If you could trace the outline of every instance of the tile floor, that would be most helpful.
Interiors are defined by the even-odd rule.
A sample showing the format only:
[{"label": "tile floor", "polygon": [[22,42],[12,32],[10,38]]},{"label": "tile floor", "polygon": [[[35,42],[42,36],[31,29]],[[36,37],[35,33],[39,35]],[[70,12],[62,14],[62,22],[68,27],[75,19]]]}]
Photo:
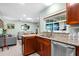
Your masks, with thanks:
[{"label": "tile floor", "polygon": [[[0,56],[22,56],[22,49],[21,44],[21,40],[17,40],[17,45],[15,46],[10,46],[8,50],[5,46],[4,50],[3,52],[0,47],[0,51]],[[32,54],[28,56],[40,56],[36,53]]]}]

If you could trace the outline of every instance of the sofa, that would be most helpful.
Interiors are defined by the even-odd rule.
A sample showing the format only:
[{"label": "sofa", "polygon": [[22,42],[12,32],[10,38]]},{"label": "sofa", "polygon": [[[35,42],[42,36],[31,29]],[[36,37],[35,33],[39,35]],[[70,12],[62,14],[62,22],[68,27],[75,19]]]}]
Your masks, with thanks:
[{"label": "sofa", "polygon": [[4,45],[4,40],[3,36],[0,35],[0,47],[3,47]]},{"label": "sofa", "polygon": [[[17,43],[17,38],[16,37],[11,35],[7,35],[5,38],[6,41],[6,45],[9,46],[16,45]],[[2,36],[0,36],[0,47],[3,47],[5,44],[4,45],[5,41],[4,43],[4,37]]]},{"label": "sofa", "polygon": [[11,35],[7,35],[6,38],[6,45],[12,46],[10,45],[16,45],[17,43],[17,38],[15,36]]}]

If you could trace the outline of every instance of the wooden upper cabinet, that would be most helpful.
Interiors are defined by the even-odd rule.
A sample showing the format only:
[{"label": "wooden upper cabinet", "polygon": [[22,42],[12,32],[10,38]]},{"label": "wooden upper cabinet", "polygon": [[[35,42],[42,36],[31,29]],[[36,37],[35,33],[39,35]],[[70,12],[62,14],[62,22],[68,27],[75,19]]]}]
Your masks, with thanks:
[{"label": "wooden upper cabinet", "polygon": [[75,24],[79,24],[79,3],[73,3],[75,4],[68,3],[66,4],[67,16],[67,24],[74,25]]}]

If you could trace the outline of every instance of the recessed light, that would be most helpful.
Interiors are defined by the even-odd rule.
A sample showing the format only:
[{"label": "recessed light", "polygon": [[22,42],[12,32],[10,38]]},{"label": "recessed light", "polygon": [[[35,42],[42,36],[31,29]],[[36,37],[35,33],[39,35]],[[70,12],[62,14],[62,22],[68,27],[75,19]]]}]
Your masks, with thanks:
[{"label": "recessed light", "polygon": [[31,20],[33,18],[27,18],[27,20]]},{"label": "recessed light", "polygon": [[26,17],[26,14],[24,14],[23,17]]}]

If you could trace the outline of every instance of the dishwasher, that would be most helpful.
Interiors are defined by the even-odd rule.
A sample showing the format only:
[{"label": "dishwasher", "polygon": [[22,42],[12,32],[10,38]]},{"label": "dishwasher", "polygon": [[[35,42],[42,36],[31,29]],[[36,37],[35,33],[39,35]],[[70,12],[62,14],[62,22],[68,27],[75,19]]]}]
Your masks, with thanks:
[{"label": "dishwasher", "polygon": [[75,47],[71,45],[67,44],[61,43],[55,41],[51,41],[51,55],[54,56],[75,56]]}]

